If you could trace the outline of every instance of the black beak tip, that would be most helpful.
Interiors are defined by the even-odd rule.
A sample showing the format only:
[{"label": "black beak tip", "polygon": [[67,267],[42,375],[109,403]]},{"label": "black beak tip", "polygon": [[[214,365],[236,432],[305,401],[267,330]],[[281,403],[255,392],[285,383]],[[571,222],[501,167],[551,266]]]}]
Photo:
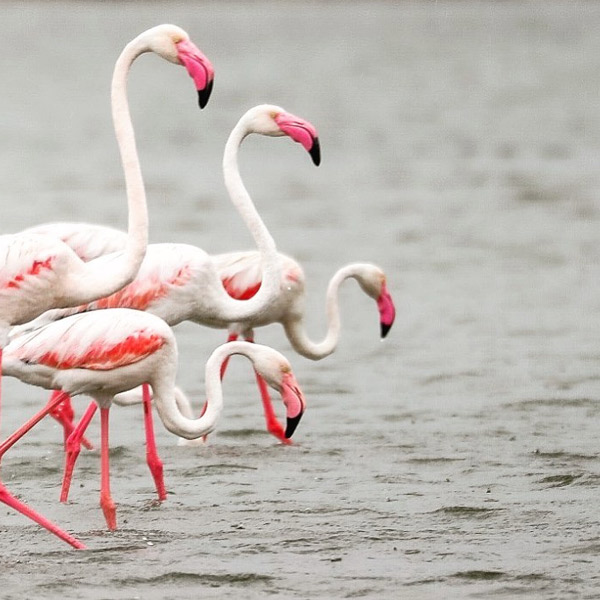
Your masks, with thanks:
[{"label": "black beak tip", "polygon": [[198,100],[199,106],[202,110],[206,106],[209,100],[213,87],[214,79],[207,83],[207,86],[203,89],[198,91]]},{"label": "black beak tip", "polygon": [[319,138],[314,138],[312,147],[309,152],[313,162],[317,166],[319,166],[321,159]]},{"label": "black beak tip", "polygon": [[381,322],[381,338],[383,339],[386,337],[390,330],[392,326],[391,324],[386,324],[388,323]]},{"label": "black beak tip", "polygon": [[287,418],[286,425],[286,429],[284,435],[286,439],[290,439],[294,433],[302,417],[302,412],[299,415],[293,418]]}]

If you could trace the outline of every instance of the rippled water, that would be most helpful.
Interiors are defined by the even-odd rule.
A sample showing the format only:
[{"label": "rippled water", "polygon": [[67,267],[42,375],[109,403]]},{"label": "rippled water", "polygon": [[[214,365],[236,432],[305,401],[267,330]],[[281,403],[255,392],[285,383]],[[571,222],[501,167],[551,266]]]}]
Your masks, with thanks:
[{"label": "rippled water", "polygon": [[[598,449],[600,329],[600,114],[598,99],[600,6],[594,3],[429,3],[137,3],[4,3],[0,4],[2,187],[3,231],[12,231],[54,218],[87,220],[125,226],[123,184],[110,122],[108,91],[112,64],[124,43],[147,27],[166,21],[183,26],[216,66],[212,103],[200,114],[186,74],[150,56],[140,59],[130,76],[130,99],[149,197],[153,241],[190,241],[214,253],[250,247],[250,239],[226,200],[220,173],[220,156],[228,131],[246,109],[260,102],[275,102],[315,123],[321,136],[324,163],[316,170],[296,144],[248,138],[241,155],[243,175],[280,248],[303,262],[309,283],[309,331],[317,338],[324,328],[323,295],[329,277],[338,266],[355,260],[376,262],[386,270],[398,310],[397,323],[384,345],[377,340],[378,326],[374,304],[350,282],[342,293],[343,336],[336,354],[316,364],[294,355],[277,325],[256,336],[288,354],[310,404],[292,447],[280,447],[264,431],[249,365],[236,360],[225,386],[226,406],[220,429],[205,449],[179,448],[162,428],[157,431],[170,498],[157,508],[145,464],[140,409],[113,409],[113,493],[119,505],[119,532],[107,534],[98,504],[98,453],[81,455],[70,505],[57,503],[61,464],[60,431],[45,421],[3,459],[3,478],[26,500],[85,541],[94,552],[76,553],[13,513],[1,510],[3,598],[131,598],[244,597],[318,598],[598,598],[600,456]],[[224,334],[187,325],[179,327],[181,385],[200,403],[204,360]],[[43,392],[5,381],[3,433],[16,426],[45,400]]]}]

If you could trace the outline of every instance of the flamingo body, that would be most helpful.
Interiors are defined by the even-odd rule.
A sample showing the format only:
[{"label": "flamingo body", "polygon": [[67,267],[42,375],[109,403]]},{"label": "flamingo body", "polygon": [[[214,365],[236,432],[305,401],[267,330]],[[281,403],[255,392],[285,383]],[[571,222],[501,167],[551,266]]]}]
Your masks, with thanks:
[{"label": "flamingo body", "polygon": [[[68,245],[51,236],[30,233],[0,236],[0,358],[7,343],[10,327],[27,322],[51,308],[76,306],[113,293],[134,279],[146,251],[148,222],[145,192],[129,110],[126,91],[127,76],[132,63],[144,52],[154,52],[169,62],[184,66],[195,82],[200,106],[204,107],[210,95],[214,74],[211,64],[191,41],[185,31],[173,25],[160,25],[144,32],[126,45],[115,63],[111,87],[111,112],[125,178],[129,218],[128,231],[122,251],[116,254],[110,269],[103,269],[97,261],[84,262]],[[79,542],[11,496],[0,482],[0,500],[31,518],[75,547],[83,547]],[[29,427],[22,427],[0,447],[0,457],[27,431]],[[49,351],[45,357],[49,360],[59,361],[58,357]],[[48,411],[57,405],[54,398]]]},{"label": "flamingo body", "polygon": [[176,345],[172,331],[164,321],[148,313],[119,309],[89,313],[79,313],[52,323],[16,338],[4,349],[3,368],[7,375],[17,377],[22,381],[48,389],[59,389],[72,395],[87,393],[99,393],[102,397],[109,396],[128,390],[143,383],[152,367],[158,369],[159,375],[166,369],[174,369],[177,361]]},{"label": "flamingo body", "polygon": [[[177,348],[173,332],[163,320],[147,312],[116,308],[72,315],[15,338],[5,348],[3,360],[4,373],[31,384],[73,395],[90,394],[101,410],[101,504],[109,529],[116,529],[116,508],[110,493],[108,439],[108,413],[115,395],[143,385],[151,387],[160,418],[169,431],[187,439],[196,439],[213,430],[222,410],[222,391],[219,373],[222,362],[232,354],[244,354],[252,361],[256,369],[267,382],[280,392],[288,413],[288,436],[292,435],[304,411],[305,401],[286,359],[270,348],[244,342],[233,342],[220,347],[211,355],[206,367],[207,409],[204,415],[197,419],[190,418],[179,409],[175,383],[177,364]],[[150,393],[144,389],[144,403],[149,465],[161,500],[166,497],[161,464],[156,451],[151,422]],[[96,409],[92,403],[69,439],[61,499],[66,499],[73,469],[79,450],[79,443]],[[20,438],[52,408],[50,404],[17,434]]]},{"label": "flamingo body", "polygon": [[[252,133],[275,137],[287,136],[299,143],[309,152],[315,164],[320,163],[320,149],[316,131],[310,123],[274,105],[259,105],[246,112],[237,123],[227,140],[223,160],[224,180],[231,200],[248,227],[256,242],[262,262],[261,282],[251,299],[242,301],[231,297],[224,289],[215,264],[205,252],[196,247],[179,244],[155,244],[149,249],[136,278],[129,286],[101,300],[83,303],[73,310],[57,311],[30,325],[36,328],[40,323],[76,312],[115,307],[125,307],[149,311],[160,316],[172,325],[185,319],[215,327],[227,327],[228,323],[262,317],[269,312],[273,301],[280,295],[281,267],[274,241],[259,215],[241,179],[237,162],[237,152],[244,138]],[[65,240],[73,239],[79,252],[87,256],[95,255],[103,245],[94,242],[88,250],[83,250],[80,245],[81,239],[92,241],[98,233],[107,229],[83,232],[83,227],[77,225],[70,229],[63,223],[56,227],[56,235]],[[110,271],[112,263],[119,259],[120,251],[96,258],[92,261]],[[119,234],[111,233],[105,237],[112,243],[118,243]],[[52,226],[44,226],[43,231],[50,232]]]},{"label": "flamingo body", "polygon": [[6,325],[25,323],[46,310],[50,307],[68,304],[70,288],[73,284],[70,274],[74,271],[78,273],[80,265],[84,264],[70,247],[49,235],[16,234],[0,236],[0,256],[3,257],[0,272],[0,317]]}]

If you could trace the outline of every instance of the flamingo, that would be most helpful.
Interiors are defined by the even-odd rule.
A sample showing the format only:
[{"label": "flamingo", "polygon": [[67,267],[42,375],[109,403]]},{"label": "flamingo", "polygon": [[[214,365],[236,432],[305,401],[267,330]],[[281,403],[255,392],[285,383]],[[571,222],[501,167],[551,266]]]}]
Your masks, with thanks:
[{"label": "flamingo", "polygon": [[[320,148],[316,129],[309,122],[274,105],[265,104],[254,107],[244,114],[233,129],[226,143],[223,160],[224,179],[230,198],[248,227],[259,249],[259,273],[264,267],[264,282],[250,300],[232,298],[223,286],[216,265],[210,256],[198,247],[184,244],[150,244],[137,276],[132,283],[113,295],[72,309],[50,311],[34,321],[14,330],[12,334],[17,335],[51,321],[77,312],[119,307],[132,308],[148,311],[160,317],[172,326],[186,320],[214,327],[227,327],[228,323],[268,318],[273,304],[281,295],[281,263],[273,239],[259,215],[241,179],[237,157],[239,147],[246,136],[252,133],[278,137],[287,135],[306,149],[317,166],[320,162]],[[65,224],[41,226],[48,235],[53,231],[67,241],[78,239],[76,232]],[[288,440],[283,429],[273,416],[278,436],[283,442]],[[98,261],[110,261],[114,253],[94,259]],[[89,231],[103,231],[96,227]]]},{"label": "flamingo", "polygon": [[[327,332],[320,342],[312,341],[306,332],[304,308],[305,296],[305,278],[302,267],[291,257],[278,253],[282,275],[278,297],[271,303],[269,312],[257,318],[235,321],[205,319],[200,311],[187,317],[196,323],[229,330],[227,341],[236,341],[241,335],[247,341],[254,341],[254,329],[274,323],[281,323],[288,339],[296,352],[310,360],[321,360],[334,352],[338,345],[341,329],[338,297],[340,285],[347,279],[355,279],[365,293],[376,301],[379,314],[380,332],[382,340],[387,336],[395,320],[395,306],[387,285],[387,276],[380,267],[367,263],[351,263],[337,270],[330,280],[326,295]],[[212,259],[222,284],[231,297],[241,300],[246,300],[254,296],[262,286],[261,264],[260,253],[253,251],[213,255]],[[286,443],[282,425],[276,420],[267,389],[258,377],[257,382],[264,410],[267,430],[282,442]],[[56,228],[62,230],[65,242],[78,248],[78,253],[94,247],[84,243],[84,235],[91,232],[83,224],[59,223]],[[104,243],[117,248],[122,241],[123,232],[107,227],[102,227],[104,234],[87,238],[92,242]],[[150,305],[149,310],[166,318],[166,313]],[[40,322],[47,318],[58,314],[42,316]],[[70,433],[72,426],[67,425],[66,434]],[[228,367],[225,361],[222,376]],[[148,253],[152,254],[152,244]]]},{"label": "flamingo", "polygon": [[[150,387],[160,418],[167,430],[186,439],[199,438],[214,429],[223,407],[220,367],[224,360],[234,354],[244,355],[252,362],[257,372],[275,389],[280,392],[287,410],[288,426],[286,434],[292,435],[304,411],[305,401],[287,360],[278,352],[268,347],[244,342],[231,342],[218,347],[206,362],[205,383],[208,402],[206,413],[198,419],[189,419],[179,410],[175,394],[175,382],[177,366],[177,345],[171,329],[163,320],[147,312],[120,308],[73,315],[13,339],[5,349],[3,360],[5,373],[24,382],[70,395],[86,394],[95,399],[81,421],[89,420],[96,408],[100,406],[101,424],[101,483],[100,504],[109,530],[116,529],[116,507],[110,491],[109,452],[109,411],[115,394],[144,385],[145,407],[149,407]],[[152,433],[151,439],[152,447],[147,448],[149,463],[161,500],[166,497],[160,462]],[[0,456],[21,437],[50,410],[48,405],[4,444],[0,445]],[[76,455],[69,452],[66,458],[64,481],[69,482]],[[145,410],[146,431],[152,431],[151,410]],[[78,426],[71,437],[74,443],[84,428]]]},{"label": "flamingo", "polygon": [[[254,342],[254,329],[274,323],[281,323],[292,348],[303,357],[313,360],[320,360],[334,352],[339,341],[341,326],[338,297],[341,284],[348,279],[355,279],[365,293],[376,301],[380,317],[380,332],[382,340],[386,337],[395,319],[395,306],[388,290],[384,271],[376,265],[365,263],[352,263],[338,269],[330,280],[326,295],[327,332],[320,342],[312,341],[306,332],[304,311],[305,291],[305,278],[301,266],[289,256],[279,254],[282,272],[282,277],[279,296],[271,306],[269,313],[260,318],[234,323],[205,323],[210,325],[229,329],[228,342],[235,341],[242,335],[246,341]],[[222,283],[230,296],[239,299],[247,299],[256,294],[262,283],[260,257],[256,251],[216,254],[212,258],[218,270]],[[266,386],[257,375],[257,381],[266,419],[267,430],[285,444],[289,442],[276,418]],[[178,398],[181,409],[189,413],[189,401],[182,393]],[[137,392],[127,397],[127,404],[140,403],[141,395]],[[227,366],[226,360],[221,368],[223,377]]]},{"label": "flamingo", "polygon": [[[111,99],[113,122],[125,177],[129,217],[128,232],[122,252],[112,256],[110,262],[93,260],[87,263],[81,260],[73,250],[55,237],[41,234],[27,233],[0,236],[0,255],[2,259],[0,271],[0,363],[11,326],[25,323],[51,308],[76,306],[110,294],[123,287],[135,277],[146,251],[148,223],[145,193],[128,105],[126,90],[127,74],[134,60],[143,53],[152,51],[171,63],[184,65],[196,84],[200,107],[205,106],[211,93],[214,73],[211,63],[190,40],[186,32],[173,25],[160,25],[144,32],[127,44],[116,62],[112,78]],[[10,494],[0,481],[0,501],[49,528],[52,524]],[[69,543],[78,543],[65,532],[61,532]]]}]

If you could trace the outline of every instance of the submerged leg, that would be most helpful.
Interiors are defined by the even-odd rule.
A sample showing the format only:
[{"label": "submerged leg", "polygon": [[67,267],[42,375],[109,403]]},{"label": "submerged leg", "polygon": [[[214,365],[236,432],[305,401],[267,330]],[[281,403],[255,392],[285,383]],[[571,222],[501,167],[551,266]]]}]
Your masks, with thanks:
[{"label": "submerged leg", "polygon": [[88,426],[97,409],[97,403],[93,400],[67,440],[66,445],[65,462],[65,466],[61,491],[60,502],[67,502],[75,463],[80,452],[81,447],[81,443],[84,433]]},{"label": "submerged leg", "polygon": [[40,525],[76,549],[86,549],[85,545],[75,538],[35,511],[11,495],[2,483],[0,483],[0,501],[9,506]]},{"label": "submerged leg", "polygon": [[101,420],[101,487],[100,502],[105,518],[109,530],[116,530],[116,506],[112,498],[110,490],[109,453],[109,408],[100,408]]},{"label": "submerged leg", "polygon": [[156,446],[153,423],[152,412],[151,396],[148,383],[143,384],[143,395],[144,417],[146,440],[146,455],[147,463],[154,480],[159,501],[165,500],[167,496],[163,475],[163,464],[158,454]]}]

